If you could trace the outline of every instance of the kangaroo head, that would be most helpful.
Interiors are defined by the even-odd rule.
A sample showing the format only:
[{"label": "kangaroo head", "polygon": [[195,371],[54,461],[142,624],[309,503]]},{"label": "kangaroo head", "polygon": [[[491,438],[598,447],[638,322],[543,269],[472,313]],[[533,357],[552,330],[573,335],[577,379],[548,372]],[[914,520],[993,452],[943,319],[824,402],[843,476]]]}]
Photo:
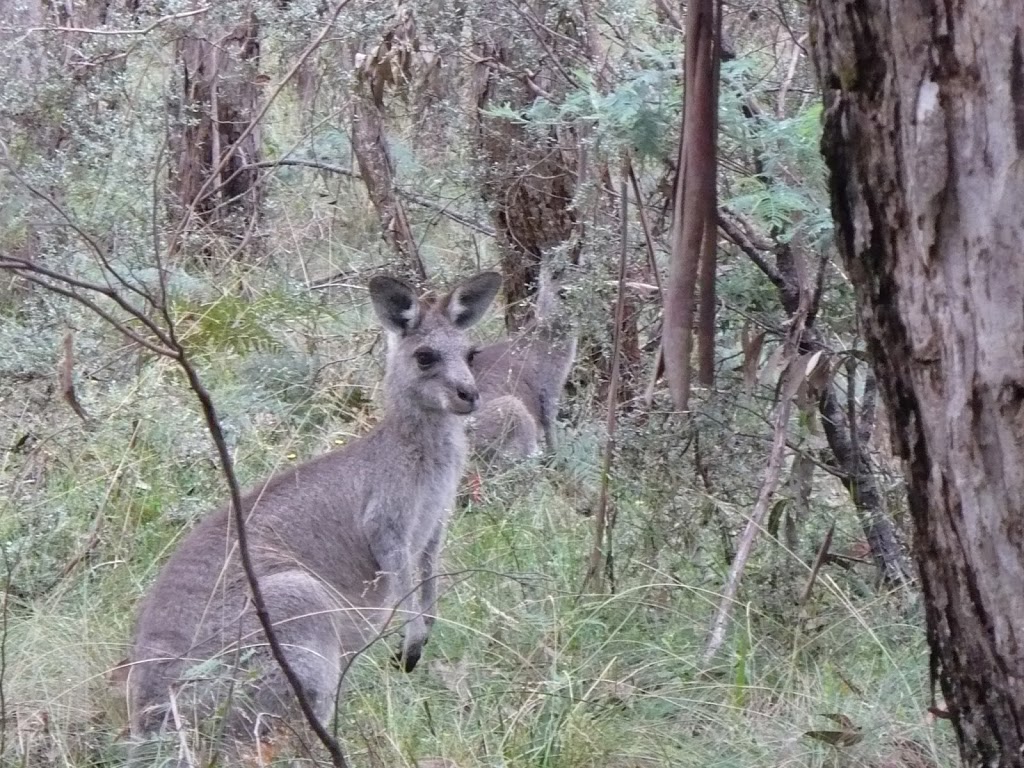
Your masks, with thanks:
[{"label": "kangaroo head", "polygon": [[465,330],[481,319],[500,287],[501,277],[497,272],[483,272],[462,282],[444,296],[417,297],[415,289],[404,281],[389,276],[377,276],[370,281],[369,290],[374,309],[388,336],[388,359],[385,383],[387,397],[392,404],[406,404],[423,411],[463,414],[471,413],[477,406],[479,392],[469,364],[475,349]]},{"label": "kangaroo head", "polygon": [[541,260],[538,284],[535,301],[536,305],[536,319],[541,322],[559,318],[564,318],[567,314],[566,300],[568,294],[578,279],[579,267],[568,263],[560,263],[548,258]]}]

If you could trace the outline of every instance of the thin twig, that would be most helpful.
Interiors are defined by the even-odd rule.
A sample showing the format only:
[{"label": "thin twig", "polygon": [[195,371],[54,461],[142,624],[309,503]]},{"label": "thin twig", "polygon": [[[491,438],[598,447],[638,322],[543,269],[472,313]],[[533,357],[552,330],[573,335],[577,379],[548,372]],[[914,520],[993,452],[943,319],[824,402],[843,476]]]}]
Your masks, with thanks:
[{"label": "thin twig", "polygon": [[827,561],[829,557],[829,553],[835,529],[835,522],[833,522],[819,548],[814,561],[804,590],[797,604],[803,606],[809,599],[821,568]]},{"label": "thin twig", "polygon": [[74,384],[74,356],[73,333],[69,328],[65,334],[63,341],[63,356],[58,369],[58,374],[62,396],[75,413],[86,423],[91,420],[77,396]]},{"label": "thin twig", "polygon": [[[104,276],[108,273],[114,277],[120,285],[142,298],[148,298],[146,292],[119,274],[110,261],[106,248],[80,225],[74,219],[52,196],[35,186],[25,178],[11,160],[8,148],[5,142],[0,138],[0,149],[3,153],[3,164],[11,175],[27,190],[33,195],[41,199],[61,217],[67,224],[89,247],[96,255],[105,271]],[[107,286],[111,295],[114,290],[108,281]],[[120,304],[122,299],[113,296]]]},{"label": "thin twig", "polygon": [[[758,247],[737,224],[733,221],[725,210],[720,210],[718,216],[718,223],[719,227],[728,240],[735,244],[766,276],[777,287],[785,286],[785,280],[779,271],[763,255],[766,249]],[[769,246],[767,252],[772,251]]]},{"label": "thin twig", "polygon": [[253,606],[273,656],[291,686],[300,708],[310,727],[328,751],[335,768],[347,768],[347,764],[337,740],[328,732],[315,713],[304,692],[301,681],[288,662],[269,616],[256,573],[249,548],[240,485],[233,467],[233,462],[210,394],[201,381],[192,363],[179,347],[178,363],[185,373],[191,390],[199,400],[208,431],[215,445],[223,474],[229,487],[233,520],[236,531],[240,561],[250,588]]},{"label": "thin twig", "polygon": [[[169,347],[163,347],[154,343],[138,334],[90,299],[73,290],[66,288],[43,279],[32,273],[34,270],[21,267],[13,267],[7,262],[0,260],[0,269],[10,269],[16,272],[23,278],[37,284],[50,291],[56,293],[79,303],[86,307],[106,321],[119,332],[154,353],[172,359],[177,359],[178,352]],[[78,281],[66,276],[60,276],[58,272],[54,279],[62,279],[72,285]],[[133,311],[132,316],[136,319],[141,319]]]},{"label": "thin twig", "polygon": [[162,16],[144,28],[140,29],[79,28],[62,26],[48,27],[31,27],[24,31],[29,33],[44,32],[67,32],[101,36],[145,36],[160,26],[170,21],[196,16],[207,12],[214,6],[208,5],[193,10]]},{"label": "thin twig", "polygon": [[777,95],[776,112],[776,118],[781,121],[785,116],[785,104],[787,96],[795,76],[797,65],[801,56],[806,53],[803,44],[808,36],[806,32],[798,41],[794,41],[794,45],[791,55],[786,75],[781,84]]},{"label": "thin twig", "polygon": [[611,465],[615,449],[617,422],[617,404],[620,373],[622,326],[624,322],[628,244],[628,198],[627,175],[624,169],[621,184],[621,237],[618,282],[618,292],[616,302],[612,349],[612,362],[607,399],[606,443],[602,465],[600,494],[594,522],[594,538],[587,571],[581,589],[581,595],[592,584],[600,586],[607,549],[606,534],[608,527],[608,505]]},{"label": "thin twig", "polygon": [[[467,215],[451,211],[445,206],[427,199],[417,194],[395,186],[395,192],[399,196],[418,206],[432,210],[447,218],[468,228],[490,237],[496,237],[496,231],[488,225],[474,220]],[[358,172],[346,167],[313,160],[284,158],[277,160],[254,163],[243,166],[237,171],[258,168],[271,168],[281,166],[287,166],[308,167],[360,180],[361,176]]]},{"label": "thin twig", "polygon": [[[209,392],[204,386],[178,338],[167,307],[159,305],[150,294],[146,294],[150,304],[162,312],[167,328],[163,329],[151,318],[135,307],[111,287],[85,281],[20,258],[0,257],[0,269],[9,269],[53,292],[82,304],[112,325],[118,331],[156,353],[176,361],[185,373],[189,386],[199,401],[207,427],[218,453],[222,471],[230,491],[233,522],[237,530],[239,555],[245,576],[250,588],[254,608],[271,652],[296,696],[300,708],[310,727],[328,751],[335,768],[347,768],[347,763],[337,741],[327,731],[317,717],[302,688],[301,682],[287,660],[269,617],[248,547],[240,487],[222,429]],[[141,336],[79,291],[99,293],[118,304],[134,319],[140,322],[166,345],[158,345]],[[70,216],[54,202],[54,206],[85,241],[94,242],[85,230],[74,224]]]},{"label": "thin twig", "polygon": [[639,218],[644,236],[650,270],[657,289],[658,296],[662,299],[662,289],[660,275],[657,264],[656,255],[653,238],[647,217],[638,181],[631,162],[627,161],[627,169],[629,178],[635,197]]}]

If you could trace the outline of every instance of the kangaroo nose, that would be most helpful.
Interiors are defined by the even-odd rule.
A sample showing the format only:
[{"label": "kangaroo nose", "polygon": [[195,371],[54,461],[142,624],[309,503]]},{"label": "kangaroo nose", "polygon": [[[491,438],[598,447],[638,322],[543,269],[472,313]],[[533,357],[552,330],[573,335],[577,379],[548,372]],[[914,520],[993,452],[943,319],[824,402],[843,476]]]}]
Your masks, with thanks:
[{"label": "kangaroo nose", "polygon": [[475,406],[479,398],[477,390],[463,387],[459,387],[457,390],[457,394],[460,400],[471,406]]}]

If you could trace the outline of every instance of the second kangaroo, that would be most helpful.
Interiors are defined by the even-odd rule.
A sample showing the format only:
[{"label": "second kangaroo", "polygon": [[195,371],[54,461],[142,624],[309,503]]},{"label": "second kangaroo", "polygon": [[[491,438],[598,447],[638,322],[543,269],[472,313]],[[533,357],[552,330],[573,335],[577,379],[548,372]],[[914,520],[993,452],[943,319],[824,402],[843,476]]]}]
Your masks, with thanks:
[{"label": "second kangaroo", "polygon": [[474,448],[485,460],[504,459],[522,459],[539,452],[538,438],[542,433],[548,453],[557,449],[555,425],[560,398],[575,359],[577,338],[567,311],[559,295],[563,277],[553,275],[549,263],[542,266],[534,321],[521,335],[481,347],[472,362],[481,397],[481,404],[471,435]]},{"label": "second kangaroo", "polygon": [[[324,722],[331,716],[344,671],[354,655],[375,638],[395,611],[405,628],[398,659],[408,672],[417,664],[430,629],[436,593],[436,566],[447,521],[466,458],[465,417],[477,408],[479,394],[469,362],[473,347],[465,332],[483,316],[500,286],[500,274],[484,271],[440,297],[419,299],[411,286],[392,277],[374,277],[369,286],[373,307],[388,336],[384,417],[373,431],[342,448],[287,471],[252,489],[243,499],[250,550],[274,630],[315,712]],[[131,731],[136,738],[179,727],[180,718],[194,724],[214,714],[224,715],[223,729],[232,743],[262,740],[270,724],[298,714],[292,690],[271,655],[251,604],[247,582],[240,566],[231,510],[222,509],[203,520],[180,544],[160,573],[140,608],[127,678]]]}]

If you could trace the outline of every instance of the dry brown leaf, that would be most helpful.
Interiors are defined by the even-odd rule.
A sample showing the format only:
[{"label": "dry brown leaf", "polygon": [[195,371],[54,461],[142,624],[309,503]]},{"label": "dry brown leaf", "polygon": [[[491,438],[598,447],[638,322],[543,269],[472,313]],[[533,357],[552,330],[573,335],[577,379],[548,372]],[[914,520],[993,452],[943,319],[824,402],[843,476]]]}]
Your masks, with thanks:
[{"label": "dry brown leaf", "polygon": [[808,376],[817,365],[822,354],[821,350],[803,354],[792,360],[786,373],[785,386],[782,399],[787,400],[793,398],[805,387]]},{"label": "dry brown leaf", "polygon": [[744,386],[747,394],[751,394],[757,379],[757,368],[766,335],[765,330],[750,336],[750,325],[749,321],[744,325],[741,335],[741,343],[743,355],[743,361],[742,366]]},{"label": "dry brown leaf", "polygon": [[786,346],[781,344],[770,353],[762,367],[758,376],[758,381],[762,383],[771,380],[776,379],[789,363],[789,361],[786,357]]},{"label": "dry brown leaf", "polygon": [[857,744],[863,739],[864,735],[861,727],[855,725],[847,715],[840,713],[822,713],[821,716],[829,719],[841,726],[841,730],[818,730],[805,732],[804,736],[838,747],[847,747]]},{"label": "dry brown leaf", "polygon": [[863,734],[858,731],[849,731],[841,730],[839,731],[807,731],[804,735],[808,737],[828,744],[837,747],[846,747],[851,746],[859,742],[863,739]]}]

